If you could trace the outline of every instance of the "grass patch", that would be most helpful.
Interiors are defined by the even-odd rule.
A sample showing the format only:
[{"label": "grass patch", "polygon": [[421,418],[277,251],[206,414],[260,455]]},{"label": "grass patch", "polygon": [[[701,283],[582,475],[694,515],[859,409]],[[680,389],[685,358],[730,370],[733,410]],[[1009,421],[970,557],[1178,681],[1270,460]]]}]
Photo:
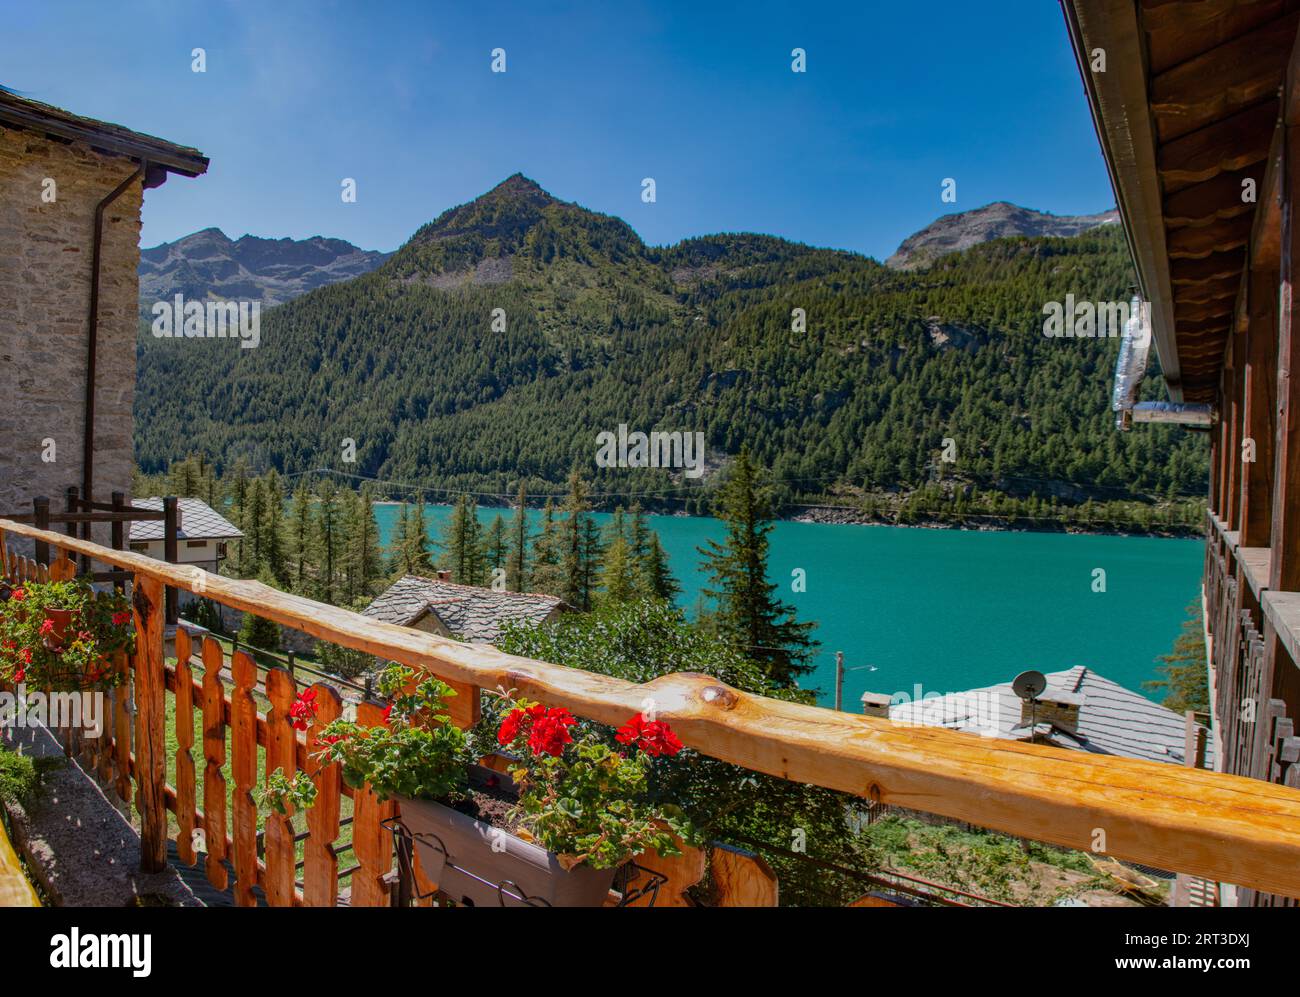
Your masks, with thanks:
[{"label": "grass patch", "polygon": [[19,805],[26,809],[38,798],[44,773],[65,763],[65,758],[57,757],[35,759],[0,746],[0,802]]},{"label": "grass patch", "polygon": [[1025,903],[1046,888],[1055,893],[1055,888],[1043,883],[1042,866],[1085,877],[1089,882],[1099,878],[1085,854],[982,830],[972,830],[953,824],[935,824],[891,814],[864,829],[862,840],[877,867],[902,871],[1004,902]]}]

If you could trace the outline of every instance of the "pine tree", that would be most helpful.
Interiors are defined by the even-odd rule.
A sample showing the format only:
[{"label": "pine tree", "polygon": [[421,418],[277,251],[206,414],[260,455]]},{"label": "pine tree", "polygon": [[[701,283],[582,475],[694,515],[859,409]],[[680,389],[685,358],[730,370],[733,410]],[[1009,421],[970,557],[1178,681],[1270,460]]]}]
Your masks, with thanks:
[{"label": "pine tree", "polygon": [[512,520],[507,572],[507,586],[511,591],[520,592],[525,591],[528,584],[528,544],[527,499],[525,485],[521,482],[517,496],[514,516]]},{"label": "pine tree", "polygon": [[300,478],[293,496],[286,529],[288,554],[288,580],[293,592],[305,596],[309,591],[314,563],[317,529],[313,514],[312,496],[305,478]]},{"label": "pine tree", "polygon": [[[245,515],[248,493],[248,484],[249,468],[245,458],[239,457],[236,462],[232,474],[231,495],[232,499],[231,518],[234,524],[243,532],[247,533]],[[235,563],[242,576],[245,559],[244,549],[247,537],[238,540]]]},{"label": "pine tree", "polygon": [[443,551],[438,564],[443,568],[450,571],[452,582],[470,585],[478,583],[478,569],[480,556],[476,507],[468,495],[462,495],[457,500],[443,531],[439,545]]},{"label": "pine tree", "polygon": [[583,608],[589,610],[593,607],[598,584],[604,548],[599,527],[593,518],[589,515],[584,518],[582,526],[583,538],[581,553],[581,590],[580,594]]},{"label": "pine tree", "polygon": [[[277,623],[253,613],[245,613],[238,635],[240,644],[263,651],[279,651],[281,646],[280,628]],[[254,653],[255,659],[264,667],[273,667],[279,663],[276,659],[262,654]],[[263,570],[257,578],[262,583],[274,588],[275,582],[269,571]]]},{"label": "pine tree", "polygon": [[345,542],[345,535],[341,502],[338,487],[327,477],[320,482],[318,500],[317,537],[319,556],[319,567],[316,589],[320,601],[333,604],[340,593],[339,574]]},{"label": "pine tree", "polygon": [[650,544],[641,572],[637,579],[637,589],[639,593],[656,599],[673,602],[680,593],[681,587],[671,573],[667,556],[656,533],[650,531]]},{"label": "pine tree", "polygon": [[497,588],[497,579],[503,579],[508,557],[508,542],[506,525],[502,516],[497,514],[484,536],[482,548],[483,576],[484,583],[492,584]]},{"label": "pine tree", "polygon": [[406,558],[411,564],[410,572],[428,577],[433,574],[432,557],[429,541],[429,530],[425,504],[422,496],[411,508],[406,540],[408,547]]},{"label": "pine tree", "polygon": [[604,552],[600,576],[600,582],[606,601],[612,603],[632,601],[636,594],[636,568],[626,533],[624,512],[621,506],[616,509],[607,527],[604,542]]},{"label": "pine tree", "polygon": [[360,600],[364,603],[373,590],[373,583],[382,573],[382,558],[379,548],[378,527],[373,514],[373,495],[368,481],[359,492],[345,491],[343,504],[344,534],[341,575],[344,604],[351,605]]},{"label": "pine tree", "polygon": [[635,570],[639,573],[643,567],[649,552],[650,536],[651,532],[647,526],[642,508],[639,503],[634,503],[629,509],[628,530],[628,540],[629,554]]},{"label": "pine tree", "polygon": [[796,678],[812,669],[809,660],[816,643],[810,636],[815,624],[796,622],[792,609],[775,596],[776,585],[767,581],[768,536],[773,528],[770,498],[758,480],[758,474],[746,448],[742,449],[717,497],[715,515],[725,522],[727,534],[723,544],[712,541],[698,551],[704,556],[711,585],[704,590],[717,606],[714,621],[720,636],[763,665],[774,682],[791,686]]},{"label": "pine tree", "polygon": [[1188,615],[1170,653],[1156,658],[1162,663],[1155,668],[1164,678],[1143,682],[1144,688],[1151,690],[1166,690],[1166,695],[1162,702],[1164,706],[1179,713],[1188,711],[1209,712],[1209,696],[1205,645],[1202,624],[1200,602],[1194,600],[1187,608]]},{"label": "pine tree", "polygon": [[289,578],[289,569],[286,557],[284,539],[284,492],[282,482],[273,468],[267,473],[264,485],[265,503],[262,548],[262,560],[276,581],[278,587],[287,586]]},{"label": "pine tree", "polygon": [[584,558],[586,539],[584,526],[588,508],[585,485],[578,470],[574,467],[569,476],[569,490],[564,507],[566,517],[561,527],[560,538],[561,596],[570,606],[586,611],[590,609],[589,594],[590,590]]},{"label": "pine tree", "polygon": [[168,477],[170,494],[180,497],[201,497],[201,463],[195,455],[189,455],[183,460],[174,462],[170,465]]},{"label": "pine tree", "polygon": [[264,485],[261,478],[254,478],[249,481],[245,492],[246,500],[242,518],[242,530],[245,536],[241,549],[242,558],[239,567],[241,577],[248,578],[257,577],[262,569],[264,562],[266,531],[266,498]]},{"label": "pine tree", "polygon": [[561,567],[560,538],[560,526],[555,517],[555,509],[552,499],[548,497],[544,505],[542,513],[541,529],[533,548],[533,563],[530,586],[537,591],[559,596],[563,595],[563,579]]}]

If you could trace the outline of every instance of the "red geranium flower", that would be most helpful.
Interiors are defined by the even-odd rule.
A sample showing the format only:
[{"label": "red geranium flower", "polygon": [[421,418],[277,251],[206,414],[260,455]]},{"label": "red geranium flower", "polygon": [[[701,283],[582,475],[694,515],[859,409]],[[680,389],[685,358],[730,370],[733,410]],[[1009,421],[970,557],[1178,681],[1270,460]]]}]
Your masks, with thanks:
[{"label": "red geranium flower", "polygon": [[16,672],[14,678],[14,682],[20,683],[24,681],[25,677],[25,669],[19,668]]},{"label": "red geranium flower", "polygon": [[53,621],[49,619],[45,619],[40,626],[39,633],[43,636],[52,633],[54,629],[54,625]]},{"label": "red geranium flower", "polygon": [[114,625],[121,626],[130,620],[132,615],[130,611],[124,610],[113,615],[111,619]]},{"label": "red geranium flower", "polygon": [[576,723],[576,718],[564,708],[553,708],[534,720],[528,739],[529,748],[535,753],[545,753],[557,757],[562,755],[564,746],[574,740],[568,729]]},{"label": "red geranium flower", "polygon": [[499,745],[508,746],[522,733],[527,734],[531,729],[532,723],[536,718],[545,714],[545,707],[540,704],[534,704],[530,707],[516,706],[504,719],[498,733]]},{"label": "red geranium flower", "polygon": [[17,588],[12,591],[11,598],[16,601],[23,601],[25,598],[25,591],[21,588]]},{"label": "red geranium flower", "polygon": [[541,704],[534,704],[528,708],[516,707],[503,721],[498,734],[498,741],[503,746],[508,746],[521,736],[526,737],[529,749],[535,753],[546,753],[557,757],[562,754],[564,745],[573,742],[568,728],[577,723],[576,719],[568,710],[561,708],[547,708]]},{"label": "red geranium flower", "polygon": [[616,732],[616,739],[621,743],[637,747],[652,757],[676,755],[683,747],[682,743],[667,723],[659,721],[646,721],[639,712],[623,727]]},{"label": "red geranium flower", "polygon": [[22,648],[19,653],[25,665],[31,665],[32,651],[30,648]]},{"label": "red geranium flower", "polygon": [[293,727],[298,730],[306,730],[318,711],[319,705],[315,703],[316,693],[315,689],[308,689],[298,695],[289,712]]}]

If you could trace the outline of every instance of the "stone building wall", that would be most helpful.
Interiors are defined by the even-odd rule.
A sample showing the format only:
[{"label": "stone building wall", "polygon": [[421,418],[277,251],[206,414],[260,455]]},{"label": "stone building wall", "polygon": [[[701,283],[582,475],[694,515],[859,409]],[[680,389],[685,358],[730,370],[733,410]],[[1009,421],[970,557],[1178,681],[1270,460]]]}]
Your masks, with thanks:
[{"label": "stone building wall", "polygon": [[[0,513],[30,512],[34,496],[48,495],[53,509],[62,510],[66,487],[82,483],[84,404],[94,217],[96,204],[137,168],[133,160],[94,152],[87,144],[55,141],[31,131],[0,129]],[[133,402],[137,325],[141,184],[132,184],[105,212],[101,268],[94,471],[95,499],[107,502],[114,489],[130,494],[133,462]],[[46,177],[54,180],[54,201],[42,199]],[[108,541],[108,527],[96,527],[96,540]],[[47,440],[54,440],[54,461],[46,461]]]}]

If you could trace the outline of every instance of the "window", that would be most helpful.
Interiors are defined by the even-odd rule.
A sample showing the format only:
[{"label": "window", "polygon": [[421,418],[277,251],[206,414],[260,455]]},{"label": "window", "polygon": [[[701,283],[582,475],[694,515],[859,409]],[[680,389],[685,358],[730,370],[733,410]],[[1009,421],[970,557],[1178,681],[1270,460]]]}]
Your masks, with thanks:
[{"label": "window", "polygon": [[198,541],[186,541],[186,547],[191,549],[196,548],[203,548],[207,546],[207,541],[200,540]]},{"label": "window", "polygon": [[130,550],[135,552],[148,553],[148,542],[130,542]]}]

